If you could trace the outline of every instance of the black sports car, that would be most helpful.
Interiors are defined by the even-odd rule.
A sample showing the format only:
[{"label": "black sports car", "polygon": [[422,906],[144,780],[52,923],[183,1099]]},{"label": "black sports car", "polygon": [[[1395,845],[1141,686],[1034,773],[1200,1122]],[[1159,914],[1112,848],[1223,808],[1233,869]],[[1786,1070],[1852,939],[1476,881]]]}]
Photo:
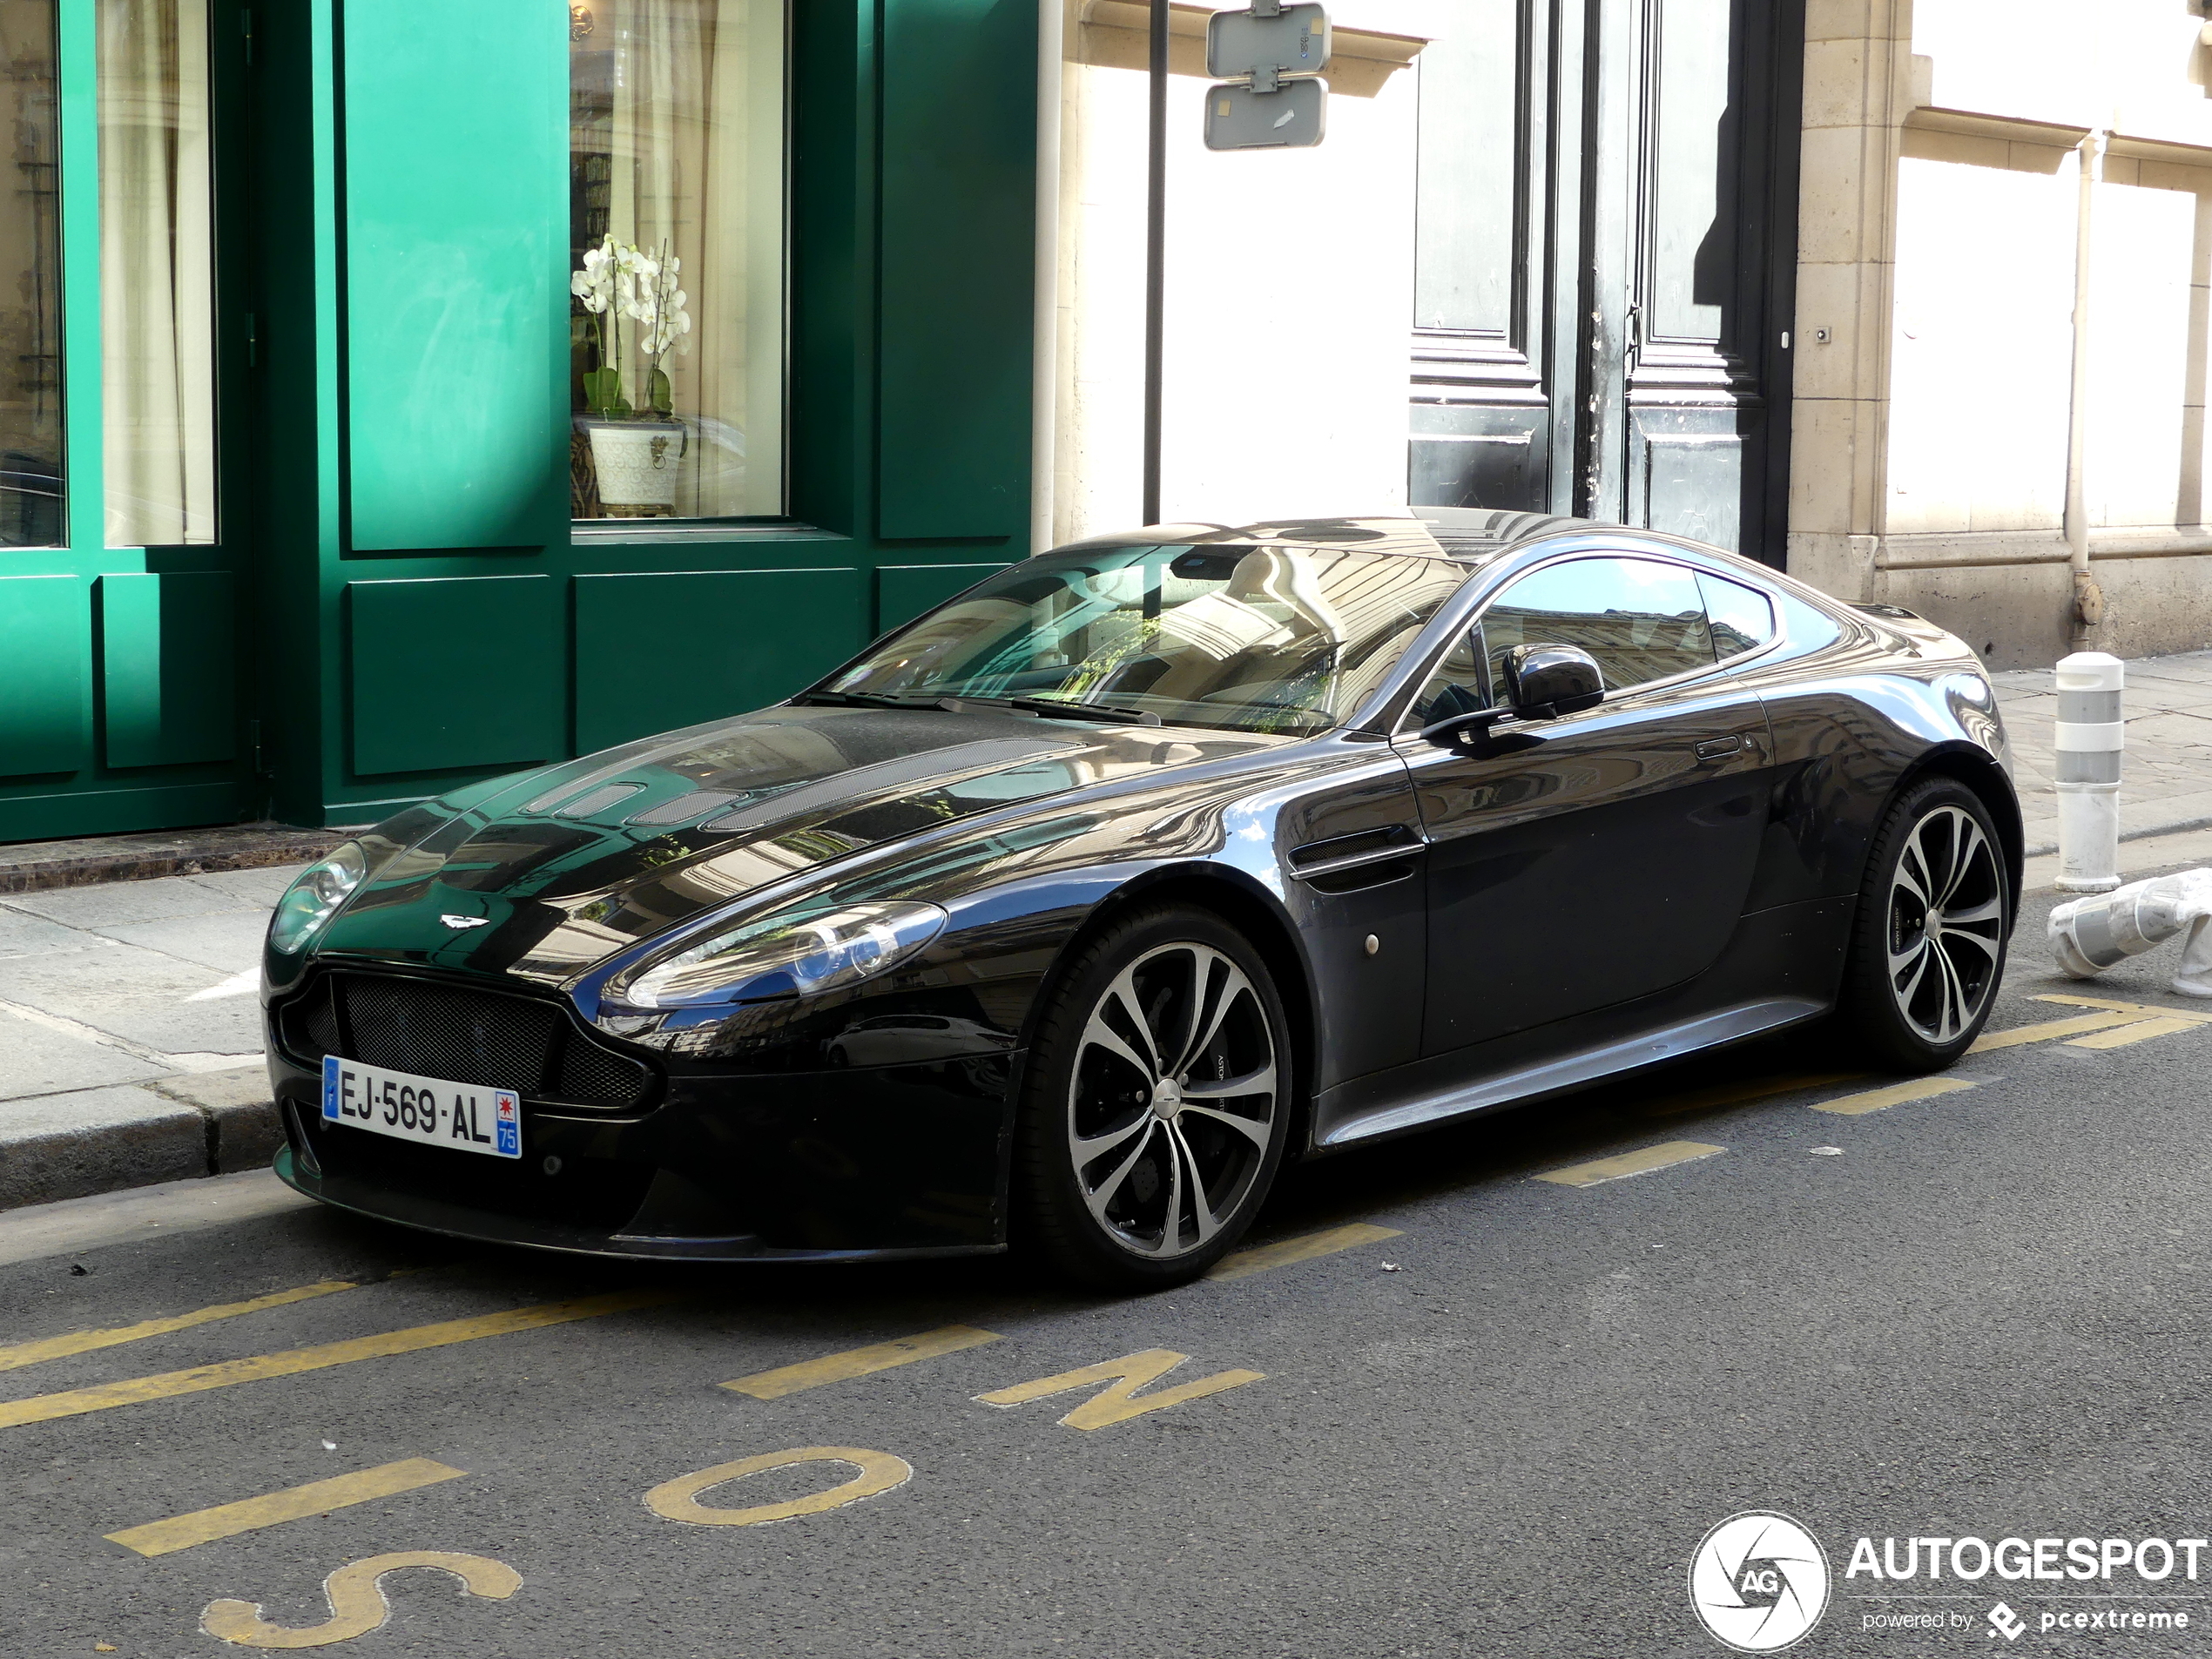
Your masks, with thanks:
[{"label": "black sports car", "polygon": [[1843,604],[1748,560],[1662,535],[1533,515],[1460,511],[1406,519],[1155,529],[1064,548],[997,572],[782,705],[465,788],[387,820],[306,873],[279,906],[265,955],[269,1064],[289,1129],[281,1177],[327,1203],[441,1232],[605,1255],[715,1260],[941,1255],[1026,1244],[1094,1284],[1158,1285],[1202,1272],[1252,1221],[1281,1163],[1576,1089],[1636,1068],[1833,1015],[1870,1064],[1918,1071],[1949,1065],[1976,1035],[2000,978],[2019,887],[2022,832],[1992,686],[1966,644],[1905,610]]}]

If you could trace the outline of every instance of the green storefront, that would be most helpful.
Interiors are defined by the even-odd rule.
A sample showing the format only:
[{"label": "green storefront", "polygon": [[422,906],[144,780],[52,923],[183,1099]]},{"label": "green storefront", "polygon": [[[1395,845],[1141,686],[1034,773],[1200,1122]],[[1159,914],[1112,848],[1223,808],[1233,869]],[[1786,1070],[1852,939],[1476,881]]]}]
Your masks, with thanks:
[{"label": "green storefront", "polygon": [[1028,553],[1037,9],[1029,0],[0,0],[0,137],[10,183],[0,195],[0,841],[273,819],[304,825],[359,823],[466,780],[773,701],[987,568]]}]

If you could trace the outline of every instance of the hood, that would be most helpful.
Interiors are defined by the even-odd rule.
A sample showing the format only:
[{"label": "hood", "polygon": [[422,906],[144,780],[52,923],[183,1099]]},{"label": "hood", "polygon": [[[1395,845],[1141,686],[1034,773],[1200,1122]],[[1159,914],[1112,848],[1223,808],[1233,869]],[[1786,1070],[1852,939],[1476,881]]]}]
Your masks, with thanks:
[{"label": "hood", "polygon": [[780,707],[510,778],[404,815],[364,840],[385,860],[315,941],[317,956],[350,956],[565,982],[619,950],[759,889],[964,818],[1278,746],[1288,739],[1172,728],[1091,726],[1001,711]]}]

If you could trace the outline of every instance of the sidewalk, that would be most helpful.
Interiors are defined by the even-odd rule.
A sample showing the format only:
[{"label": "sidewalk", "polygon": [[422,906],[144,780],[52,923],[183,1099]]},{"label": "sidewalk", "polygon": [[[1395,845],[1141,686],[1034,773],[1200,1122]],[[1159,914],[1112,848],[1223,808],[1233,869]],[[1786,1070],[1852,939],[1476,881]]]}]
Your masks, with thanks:
[{"label": "sidewalk", "polygon": [[[268,910],[300,867],[292,865],[0,894],[0,1209],[265,1166],[281,1139],[261,1062],[256,989],[260,948]],[[2128,672],[2128,743],[2121,797],[2124,871],[2183,861],[2212,863],[2212,651],[2130,662]],[[2015,756],[2031,863],[2026,886],[2039,889],[2055,873],[2052,674],[2047,669],[1994,676]]]},{"label": "sidewalk", "polygon": [[260,948],[270,907],[298,872],[293,867],[162,878],[8,894],[0,900],[0,1209],[266,1164],[280,1141],[261,1055],[257,999]]}]

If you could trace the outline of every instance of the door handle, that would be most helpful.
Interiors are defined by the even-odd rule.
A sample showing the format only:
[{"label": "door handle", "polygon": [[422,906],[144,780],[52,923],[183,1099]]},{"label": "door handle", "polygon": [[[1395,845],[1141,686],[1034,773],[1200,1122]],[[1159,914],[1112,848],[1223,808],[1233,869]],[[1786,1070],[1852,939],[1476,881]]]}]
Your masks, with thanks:
[{"label": "door handle", "polygon": [[1743,738],[1740,734],[1702,741],[1696,745],[1696,752],[1700,759],[1717,759],[1740,752],[1745,747]]}]

